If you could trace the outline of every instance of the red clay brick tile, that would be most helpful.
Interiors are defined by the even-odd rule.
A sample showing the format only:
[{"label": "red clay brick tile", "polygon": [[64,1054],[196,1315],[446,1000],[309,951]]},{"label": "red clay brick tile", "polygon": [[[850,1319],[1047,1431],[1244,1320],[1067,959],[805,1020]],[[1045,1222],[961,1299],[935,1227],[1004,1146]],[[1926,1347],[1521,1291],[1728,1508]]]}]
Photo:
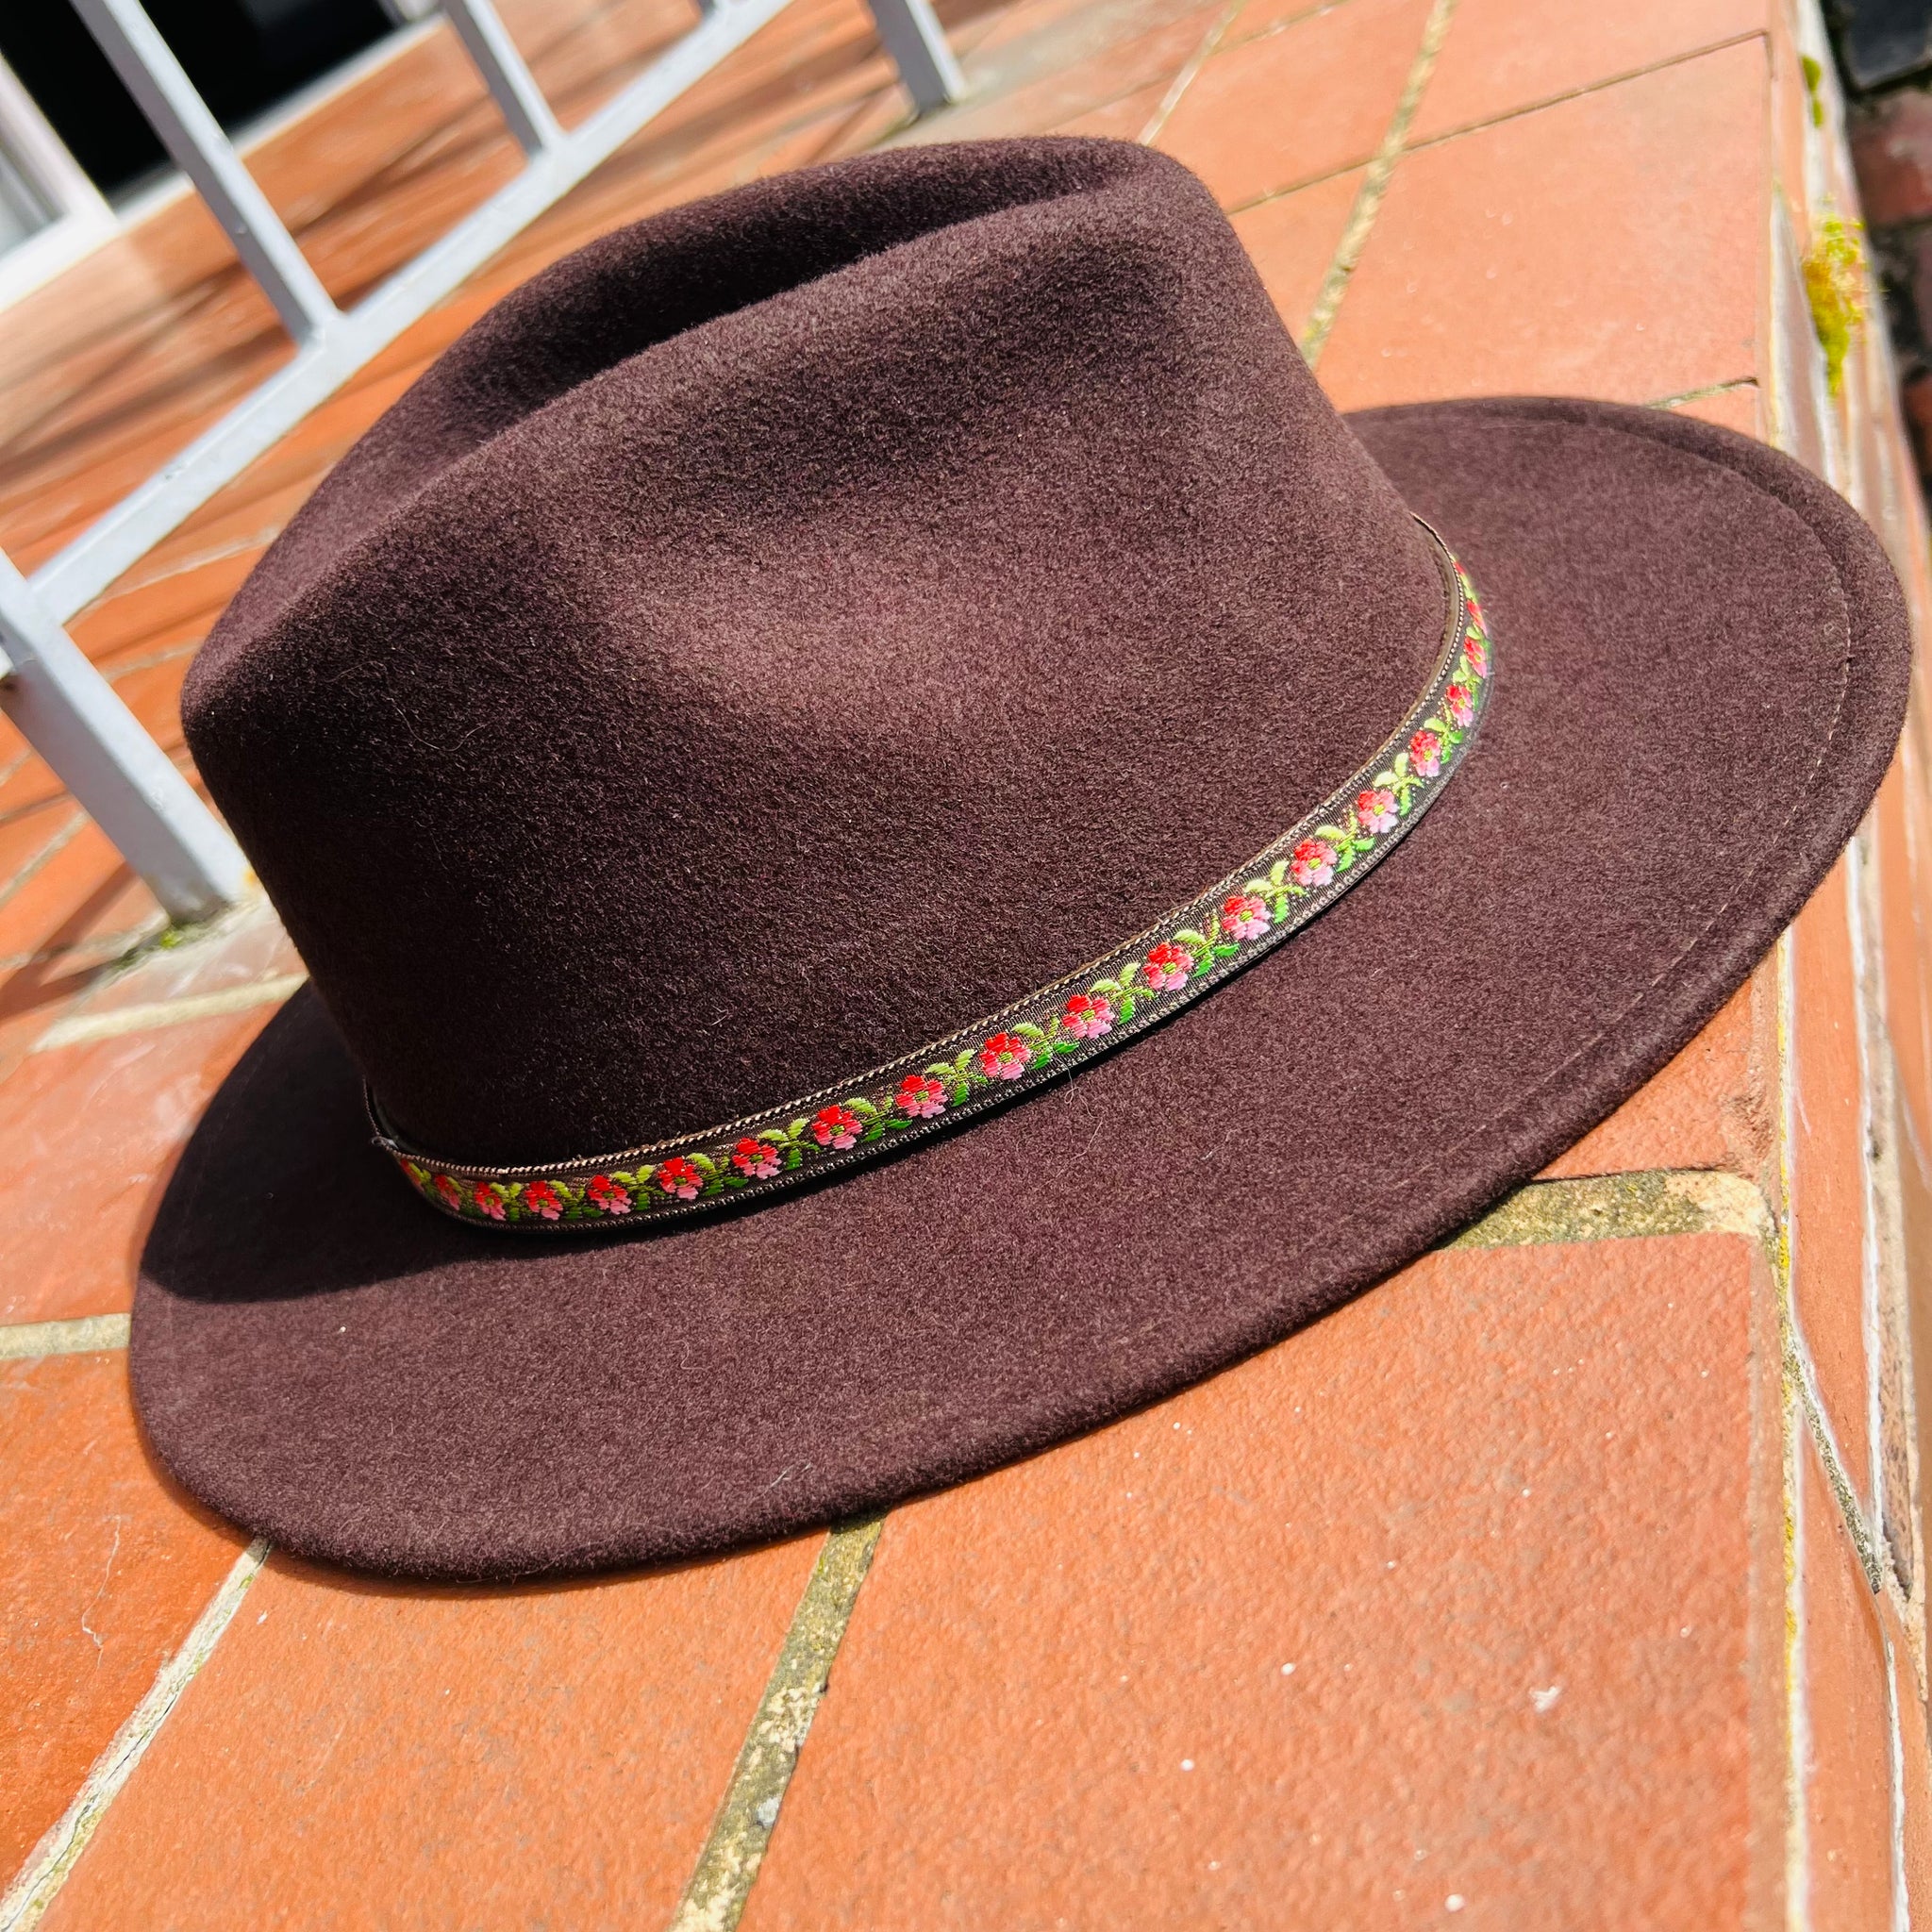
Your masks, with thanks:
[{"label": "red clay brick tile", "polygon": [[1762,415],[1760,392],[1756,383],[1741,383],[1708,395],[1701,396],[1673,405],[1673,412],[1690,416],[1729,428],[1740,434],[1768,441]]},{"label": "red clay brick tile", "polygon": [[0,1321],[41,1321],[126,1309],[130,1303],[134,1269],[159,1189],[209,1096],[274,1009],[261,1009],[168,1026],[27,1056],[6,1082],[0,1116]]},{"label": "red clay brick tile", "polygon": [[1904,1820],[1902,1862],[1910,1923],[1923,1924],[1932,1908],[1932,1744],[1911,1642],[1895,1604],[1888,1592],[1877,1599],[1880,1621],[1886,1635],[1894,1709],[1899,1729],[1903,1775]]},{"label": "red clay brick tile", "polygon": [[1572,0],[1459,0],[1448,35],[1410,131],[1414,142],[1514,113],[1764,29],[1767,0],[1621,0],[1614,6],[1582,8]]},{"label": "red clay brick tile", "polygon": [[1700,1237],[1434,1256],[1281,1346],[1151,1411],[891,1517],[744,1919],[745,1932],[870,1927],[1437,1925],[1464,1906],[1467,1924],[1724,1927],[1772,1924],[1781,1870],[1783,1749],[1776,1349],[1771,1280],[1758,1247],[1741,1238]]},{"label": "red clay brick tile", "polygon": [[1768,1182],[1775,1135],[1776,993],[1774,968],[1761,966],[1699,1036],[1632,1098],[1545,1171],[1545,1177],[1566,1178],[1654,1169],[1726,1169],[1760,1184]]},{"label": "red clay brick tile", "polygon": [[913,141],[950,141],[1040,133],[1117,100],[1128,92],[1158,85],[1163,91],[1221,19],[1221,6],[1191,7],[1132,39],[1111,40],[1091,33],[1091,50],[1070,61],[1056,61],[1036,78],[990,91],[941,115],[930,116],[906,137]]},{"label": "red clay brick tile", "polygon": [[1887,1028],[1893,1054],[1899,1092],[1919,1145],[1932,1150],[1932,801],[1925,797],[1910,732],[1881,787],[1874,812],[1880,890]]},{"label": "red clay brick tile", "polygon": [[[165,923],[160,908],[92,822],[82,819],[68,835],[50,841],[46,858],[0,906],[0,958],[53,954],[55,958],[101,935],[151,930]],[[36,966],[10,972],[0,984],[0,1016],[56,996],[46,983],[47,968]]]},{"label": "red clay brick tile", "polygon": [[1771,0],[1770,32],[1766,38],[1772,71],[1772,179],[1780,187],[1802,249],[1810,245],[1810,148],[1812,144],[1812,107],[1805,80],[1805,66],[1790,22],[1787,0]]},{"label": "red clay brick tile", "polygon": [[1803,1652],[1807,1736],[1803,1762],[1810,1893],[1808,1924],[1818,1932],[1860,1932],[1891,1925],[1891,1766],[1885,1656],[1874,1597],[1807,1434],[1801,1447]]},{"label": "red clay brick tile", "polygon": [[1364,173],[1355,170],[1309,188],[1266,201],[1233,217],[1233,224],[1289,330],[1298,338],[1304,331],[1354,206]]},{"label": "red clay brick tile", "polygon": [[1483,393],[1571,392],[1641,403],[1755,375],[1764,241],[1762,158],[1765,75],[1761,52],[1750,44],[1703,57],[1409,155],[1398,166],[1328,339],[1321,375],[1341,408]]},{"label": "red clay brick tile", "polygon": [[45,1932],[119,1925],[251,1932],[266,1924],[386,1927],[662,1925],[691,1874],[819,1545],[809,1539],[741,1557],[644,1576],[518,1591],[409,1590],[326,1575],[274,1559],[119,1798],[44,1922]]},{"label": "red clay brick tile", "polygon": [[73,1799],[89,1768],[147,1690],[162,1662],[176,1649],[234,1560],[241,1540],[161,1486],[142,1454],[126,1394],[124,1359],[118,1353],[0,1363],[0,1463],[9,1474],[0,1491],[0,1543],[8,1554],[0,1574],[8,1642],[0,1651],[0,1693],[9,1717],[0,1731],[0,1869],[10,1874]]},{"label": "red clay brick tile", "polygon": [[1172,83],[1168,81],[1158,81],[1104,106],[1088,111],[1050,130],[1054,133],[1074,136],[1138,141],[1159,109]]},{"label": "red clay brick tile", "polygon": [[1371,159],[1382,141],[1420,46],[1428,0],[1348,0],[1275,33],[1219,51],[1206,62],[1154,144],[1193,168],[1224,207],[1231,208]]},{"label": "red clay brick tile", "polygon": [[1863,1314],[1865,1257],[1863,1088],[1857,1034],[1857,980],[1850,947],[1845,861],[1841,858],[1790,928],[1794,990],[1789,1052],[1794,1091],[1790,1157],[1791,1282],[1799,1326],[1816,1370],[1818,1385],[1849,1475],[1862,1495],[1870,1496],[1869,1384]]}]

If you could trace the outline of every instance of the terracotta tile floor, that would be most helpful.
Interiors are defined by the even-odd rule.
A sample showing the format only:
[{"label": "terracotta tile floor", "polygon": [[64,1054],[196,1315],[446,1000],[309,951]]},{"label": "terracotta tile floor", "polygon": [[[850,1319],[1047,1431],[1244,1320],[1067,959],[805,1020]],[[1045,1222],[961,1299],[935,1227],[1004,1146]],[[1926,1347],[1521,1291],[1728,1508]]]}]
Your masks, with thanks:
[{"label": "terracotta tile floor", "polygon": [[[145,1217],[204,1099],[301,970],[265,907],[162,940],[159,912],[39,760],[0,725],[0,1435],[8,1602],[0,1839],[19,1870],[0,1927],[264,1925],[1108,1926],[1876,1927],[1932,1911],[1919,1462],[1932,1451],[1932,1398],[1913,1396],[1911,1347],[1932,1359],[1932,744],[1923,693],[1874,820],[1773,959],[1665,1074],[1471,1237],[1246,1367],[1076,1444],[863,1526],[679,1572],[522,1591],[381,1589],[266,1557],[175,1494],[145,1460],[125,1393],[125,1313]],[[325,467],[463,325],[549,258],[624,220],[762,174],[893,141],[1064,130],[1152,141],[1204,174],[1339,404],[1554,389],[1675,408],[1779,441],[1852,492],[1890,543],[1923,630],[1932,577],[1880,344],[1862,339],[1840,393],[1826,391],[1780,223],[1803,244],[1824,193],[1848,206],[1834,94],[1813,123],[1798,58],[1821,46],[1810,0],[958,0],[944,9],[973,96],[912,127],[858,0],[799,1],[96,601],[75,633],[171,751],[180,676],[212,617]],[[0,542],[31,568],[195,434],[287,354],[266,308],[193,202],[179,202],[11,311],[0,328]],[[252,156],[259,176],[338,294],[359,292],[508,175],[514,153],[441,25]],[[690,19],[681,0],[518,0],[504,10],[567,121],[585,113]]]}]

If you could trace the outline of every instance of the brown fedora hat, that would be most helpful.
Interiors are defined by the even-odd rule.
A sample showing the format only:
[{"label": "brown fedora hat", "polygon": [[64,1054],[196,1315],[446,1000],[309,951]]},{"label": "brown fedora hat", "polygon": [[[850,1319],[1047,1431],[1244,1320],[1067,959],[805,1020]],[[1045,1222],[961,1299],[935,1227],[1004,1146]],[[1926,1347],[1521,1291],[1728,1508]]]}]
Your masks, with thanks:
[{"label": "brown fedora hat", "polygon": [[1909,662],[1902,599],[1871,533],[1814,476],[1751,441],[1671,413],[1545,398],[1334,413],[1281,326],[1228,225],[1185,169],[1135,146],[1062,139],[899,151],[758,184],[616,233],[534,279],[472,328],[353,449],[260,563],[196,659],[183,700],[191,746],[313,974],[211,1104],[167,1191],[142,1265],[131,1374],[152,1445],[187,1488],[248,1528],[308,1556],[404,1575],[505,1578],[691,1556],[837,1520],[1054,1443],[1274,1342],[1432,1244],[1556,1157],[1678,1051],[1739,985],[1824,874],[1873,796],[1900,730]]}]

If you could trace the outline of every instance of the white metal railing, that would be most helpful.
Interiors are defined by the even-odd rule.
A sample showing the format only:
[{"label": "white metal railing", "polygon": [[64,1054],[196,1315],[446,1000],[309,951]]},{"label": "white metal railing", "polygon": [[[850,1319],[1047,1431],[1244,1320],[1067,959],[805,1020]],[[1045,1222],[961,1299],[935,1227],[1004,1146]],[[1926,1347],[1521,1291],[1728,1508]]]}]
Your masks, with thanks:
[{"label": "white metal railing", "polygon": [[[28,578],[0,553],[0,706],[178,922],[208,918],[238,896],[247,866],[232,839],[67,633],[64,624],[356,372],[788,4],[788,0],[702,0],[699,25],[575,130],[563,130],[488,0],[442,0],[441,9],[475,62],[527,161],[520,175],[350,310],[339,310],[137,0],[74,0],[76,8],[175,161],[205,199],[298,346],[291,361]],[[960,98],[963,82],[927,0],[867,0],[885,47],[921,113]]]}]

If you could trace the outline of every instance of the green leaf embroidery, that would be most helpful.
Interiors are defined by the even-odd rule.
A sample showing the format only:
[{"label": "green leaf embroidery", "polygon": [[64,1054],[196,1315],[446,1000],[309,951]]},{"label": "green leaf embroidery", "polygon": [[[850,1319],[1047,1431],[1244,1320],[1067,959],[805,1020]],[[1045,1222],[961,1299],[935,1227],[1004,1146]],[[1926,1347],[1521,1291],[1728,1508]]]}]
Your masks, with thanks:
[{"label": "green leaf embroidery", "polygon": [[852,1098],[843,1103],[846,1108],[862,1120],[872,1121],[877,1118],[878,1110],[872,1103],[862,1098]]},{"label": "green leaf embroidery", "polygon": [[1014,1024],[1010,1030],[1018,1036],[1036,1041],[1043,1040],[1045,1036],[1041,1027],[1034,1024],[1023,1022]]}]

